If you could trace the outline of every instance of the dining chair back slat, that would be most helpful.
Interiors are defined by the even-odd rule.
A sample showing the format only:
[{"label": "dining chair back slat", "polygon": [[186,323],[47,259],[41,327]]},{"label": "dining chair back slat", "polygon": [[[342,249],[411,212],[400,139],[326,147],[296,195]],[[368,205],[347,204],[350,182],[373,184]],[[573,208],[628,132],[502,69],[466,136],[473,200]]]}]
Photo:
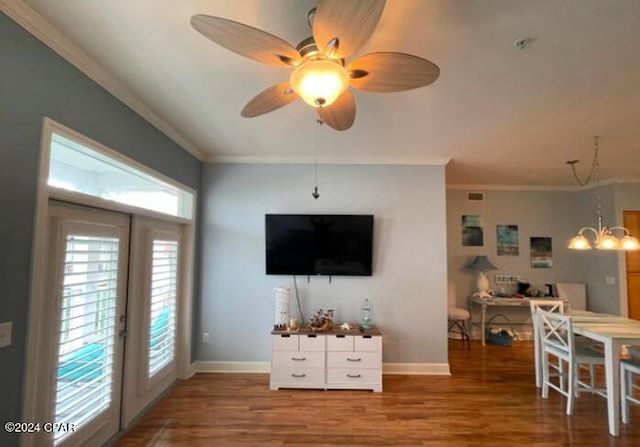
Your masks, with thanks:
[{"label": "dining chair back slat", "polygon": [[[606,397],[605,389],[596,387],[594,365],[604,365],[604,356],[585,347],[577,345],[573,330],[573,323],[570,316],[560,314],[537,309],[537,313],[542,362],[542,397],[546,399],[550,388],[555,390],[567,397],[567,415],[573,415],[575,397],[580,392],[592,392]],[[586,369],[589,373],[588,382],[583,381],[580,374],[582,369]]]},{"label": "dining chair back slat", "polygon": [[534,344],[535,375],[536,387],[541,389],[542,385],[542,374],[541,355],[539,335],[537,311],[542,310],[564,314],[564,302],[561,300],[539,299],[530,299],[529,302],[531,313]]}]

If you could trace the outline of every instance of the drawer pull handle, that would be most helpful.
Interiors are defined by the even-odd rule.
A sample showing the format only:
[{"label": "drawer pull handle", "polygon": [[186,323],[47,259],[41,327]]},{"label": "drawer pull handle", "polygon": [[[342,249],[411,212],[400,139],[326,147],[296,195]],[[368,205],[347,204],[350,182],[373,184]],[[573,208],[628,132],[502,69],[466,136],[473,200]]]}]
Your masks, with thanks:
[{"label": "drawer pull handle", "polygon": [[347,361],[352,362],[360,362],[363,360],[360,358],[347,358]]},{"label": "drawer pull handle", "polygon": [[299,358],[293,357],[291,357],[291,360],[296,361],[306,361],[306,357]]},{"label": "drawer pull handle", "polygon": [[345,338],[345,335],[336,335],[336,338]]},{"label": "drawer pull handle", "polygon": [[347,374],[347,377],[350,378],[360,378],[362,377],[361,374],[357,374],[355,375],[351,374]]},{"label": "drawer pull handle", "polygon": [[306,376],[306,374],[298,374],[292,373],[291,376],[295,378],[305,378]]},{"label": "drawer pull handle", "polygon": [[373,337],[370,335],[364,335],[363,338],[366,339],[370,339]]}]

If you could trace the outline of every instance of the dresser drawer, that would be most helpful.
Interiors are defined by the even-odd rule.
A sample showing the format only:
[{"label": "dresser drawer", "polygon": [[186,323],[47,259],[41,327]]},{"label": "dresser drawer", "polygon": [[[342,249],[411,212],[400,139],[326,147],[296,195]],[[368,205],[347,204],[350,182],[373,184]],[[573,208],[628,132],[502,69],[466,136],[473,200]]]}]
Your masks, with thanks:
[{"label": "dresser drawer", "polygon": [[300,351],[319,351],[324,352],[326,344],[326,336],[319,336],[315,334],[310,334],[308,335],[300,335],[299,338]]},{"label": "dresser drawer", "polygon": [[370,352],[328,352],[327,357],[327,368],[344,368],[367,369],[380,369],[380,356],[378,353]]},{"label": "dresser drawer", "polygon": [[378,384],[381,382],[380,371],[379,369],[359,369],[337,368],[331,368],[327,370],[327,384],[352,384],[357,386],[359,384]]},{"label": "dresser drawer", "polygon": [[272,335],[272,350],[277,351],[299,351],[299,336],[290,334],[282,334],[280,335]]},{"label": "dresser drawer", "polygon": [[272,355],[272,369],[287,367],[286,368],[325,368],[325,352],[307,351],[274,351]]},{"label": "dresser drawer", "polygon": [[382,337],[378,336],[363,336],[354,336],[354,350],[357,351],[382,352]]},{"label": "dresser drawer", "polygon": [[282,387],[291,386],[312,386],[323,387],[325,376],[325,368],[276,368],[271,371],[270,381],[272,385],[278,385]]},{"label": "dresser drawer", "polygon": [[338,335],[331,335],[326,337],[327,339],[327,351],[354,351],[354,336]]}]

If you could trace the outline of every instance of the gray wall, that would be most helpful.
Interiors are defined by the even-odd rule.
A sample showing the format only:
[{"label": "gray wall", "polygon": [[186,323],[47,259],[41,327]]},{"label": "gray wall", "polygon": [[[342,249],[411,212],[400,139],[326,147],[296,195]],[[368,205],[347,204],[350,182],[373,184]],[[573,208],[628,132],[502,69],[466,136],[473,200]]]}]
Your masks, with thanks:
[{"label": "gray wall", "polygon": [[446,363],[446,239],[444,167],[361,166],[325,165],[320,167],[320,199],[311,198],[313,183],[313,167],[306,165],[256,165],[206,164],[203,171],[202,248],[201,295],[198,329],[212,334],[210,343],[199,343],[198,359],[220,361],[268,361],[270,354],[270,331],[274,322],[274,286],[293,286],[292,277],[265,275],[264,214],[269,213],[374,214],[374,264],[372,277],[334,277],[331,284],[324,278],[298,277],[299,293],[306,318],[320,308],[334,308],[337,322],[359,322],[361,302],[367,297],[374,302],[374,322],[385,332],[384,357],[385,362],[412,363]]},{"label": "gray wall", "polygon": [[[488,275],[493,287],[496,274],[517,275],[533,284],[540,284],[560,282],[581,282],[587,284],[587,306],[590,310],[618,314],[620,310],[619,282],[624,273],[624,255],[617,252],[605,252],[594,249],[586,252],[573,251],[567,248],[568,242],[583,225],[597,228],[597,196],[600,195],[604,224],[608,226],[622,223],[622,209],[640,209],[640,185],[616,185],[573,192],[543,191],[507,191],[491,190],[485,191],[485,202],[468,202],[466,196],[467,190],[447,190],[448,259],[449,277],[456,285],[457,304],[466,309],[468,296],[475,290],[475,275],[463,269],[475,255],[485,254],[498,269]],[[519,228],[520,256],[497,256],[496,245],[496,228],[497,224],[517,224]],[[552,236],[553,252],[553,269],[530,268],[530,240],[532,236]],[[461,241],[461,218],[463,214],[482,215],[484,222],[484,247],[463,247]],[[499,309],[515,322],[528,322],[528,315],[524,312],[511,309]],[[606,284],[606,276],[614,276],[616,284]]]},{"label": "gray wall", "polygon": [[[0,309],[0,322],[13,321],[13,345],[0,349],[0,421],[19,421],[21,414],[26,332],[37,178],[39,147],[43,117],[47,116],[85,135],[197,190],[200,186],[201,163],[186,152],[123,104],[17,25],[4,14],[0,13],[0,206],[3,215],[0,221],[0,247],[4,254],[0,259],[0,282],[3,286]],[[18,446],[18,437],[0,430],[0,446]]]}]

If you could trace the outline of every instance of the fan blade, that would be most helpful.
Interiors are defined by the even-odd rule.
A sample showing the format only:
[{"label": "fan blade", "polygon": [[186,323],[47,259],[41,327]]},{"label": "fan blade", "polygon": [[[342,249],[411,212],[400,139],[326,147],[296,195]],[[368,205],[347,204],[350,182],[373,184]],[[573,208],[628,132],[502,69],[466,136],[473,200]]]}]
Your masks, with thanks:
[{"label": "fan blade", "polygon": [[272,111],[288,104],[298,98],[297,96],[290,87],[288,81],[280,84],[274,85],[266,89],[257,95],[246,104],[241,113],[242,117],[255,117]]},{"label": "fan blade", "polygon": [[203,15],[194,15],[189,22],[199,32],[214,42],[234,52],[244,56],[269,65],[282,66],[297,66],[301,59],[295,48],[285,41],[271,34],[256,28],[234,21],[218,17]]},{"label": "fan blade", "polygon": [[316,44],[322,53],[326,53],[329,47],[329,56],[338,59],[347,57],[359,49],[369,38],[379,21],[385,6],[385,0],[363,0],[359,1],[331,0],[320,0],[313,21],[313,34]]},{"label": "fan blade", "polygon": [[324,122],[335,130],[342,131],[349,129],[353,124],[355,120],[356,110],[354,97],[350,91],[346,90],[335,102],[328,106],[319,108],[318,111],[320,117]]},{"label": "fan blade", "polygon": [[393,92],[407,90],[424,86],[432,83],[439,77],[440,71],[439,67],[427,60],[414,55],[391,52],[377,52],[365,55],[351,63],[346,69],[353,75],[349,85],[362,90],[377,92]]}]

